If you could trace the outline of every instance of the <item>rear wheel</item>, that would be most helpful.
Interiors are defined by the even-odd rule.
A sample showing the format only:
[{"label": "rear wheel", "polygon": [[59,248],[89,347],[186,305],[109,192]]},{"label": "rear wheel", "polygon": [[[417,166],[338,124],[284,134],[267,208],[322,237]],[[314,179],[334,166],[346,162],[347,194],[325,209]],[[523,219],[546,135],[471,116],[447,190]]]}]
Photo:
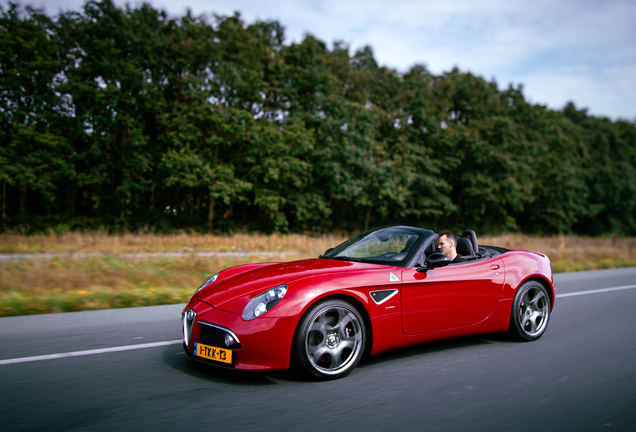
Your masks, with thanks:
[{"label": "rear wheel", "polygon": [[366,330],[364,321],[355,307],[343,300],[327,300],[312,307],[301,319],[294,343],[297,359],[306,371],[315,377],[326,380],[341,378],[347,375],[353,370],[360,360],[364,351]]},{"label": "rear wheel", "polygon": [[532,341],[538,339],[545,331],[548,325],[550,314],[550,299],[546,289],[542,284],[536,281],[528,281],[521,286],[518,290],[513,303],[511,314],[509,332],[515,339],[523,341]]}]

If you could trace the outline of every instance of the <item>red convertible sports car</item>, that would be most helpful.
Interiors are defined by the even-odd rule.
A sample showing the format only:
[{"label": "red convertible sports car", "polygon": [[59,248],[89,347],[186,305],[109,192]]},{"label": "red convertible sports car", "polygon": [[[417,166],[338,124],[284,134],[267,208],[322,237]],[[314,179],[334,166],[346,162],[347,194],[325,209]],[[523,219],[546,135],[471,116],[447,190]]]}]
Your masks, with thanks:
[{"label": "red convertible sports car", "polygon": [[429,230],[403,226],[397,226],[366,232],[339,245],[318,258],[284,263],[266,263],[243,265],[223,270],[202,284],[184,309],[182,320],[185,352],[192,358],[213,364],[241,370],[282,370],[297,364],[319,379],[332,379],[347,376],[364,355],[372,355],[396,348],[437,340],[477,334],[508,331],[517,340],[530,341],[537,339],[546,331],[555,296],[551,266],[548,257],[540,253],[478,245],[475,232],[466,230],[457,241],[458,258],[451,263],[448,256],[437,251],[439,235]]}]

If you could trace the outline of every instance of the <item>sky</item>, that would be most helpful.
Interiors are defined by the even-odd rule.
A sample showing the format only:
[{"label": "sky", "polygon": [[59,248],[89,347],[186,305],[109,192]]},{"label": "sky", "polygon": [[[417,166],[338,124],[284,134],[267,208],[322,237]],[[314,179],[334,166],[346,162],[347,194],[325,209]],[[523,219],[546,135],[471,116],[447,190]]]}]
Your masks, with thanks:
[{"label": "sky", "polygon": [[[431,73],[440,74],[455,67],[498,83],[500,88],[522,85],[526,100],[560,110],[568,101],[573,101],[578,109],[586,108],[591,115],[636,121],[636,1],[616,0],[534,0],[530,1],[508,0],[390,0],[295,0],[148,0],[153,7],[165,10],[174,17],[182,16],[188,8],[196,15],[232,15],[238,10],[245,22],[276,20],[286,28],[286,44],[301,41],[308,32],[332,47],[333,41],[343,41],[349,46],[351,54],[367,45],[371,46],[379,64],[404,72],[416,64],[425,64]],[[24,4],[42,7],[49,16],[68,10],[80,11],[84,0],[20,0]],[[135,6],[141,2],[115,0],[114,4]],[[7,0],[0,0],[0,4],[7,5]]]}]

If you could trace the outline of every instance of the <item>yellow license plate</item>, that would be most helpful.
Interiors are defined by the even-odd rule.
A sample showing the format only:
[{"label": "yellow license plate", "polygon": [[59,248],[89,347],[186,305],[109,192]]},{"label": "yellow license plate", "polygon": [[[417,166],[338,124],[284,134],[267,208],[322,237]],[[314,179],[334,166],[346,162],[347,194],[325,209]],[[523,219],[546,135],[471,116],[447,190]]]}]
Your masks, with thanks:
[{"label": "yellow license plate", "polygon": [[194,342],[194,355],[208,359],[226,363],[232,363],[232,352],[233,351],[216,347],[210,346]]}]

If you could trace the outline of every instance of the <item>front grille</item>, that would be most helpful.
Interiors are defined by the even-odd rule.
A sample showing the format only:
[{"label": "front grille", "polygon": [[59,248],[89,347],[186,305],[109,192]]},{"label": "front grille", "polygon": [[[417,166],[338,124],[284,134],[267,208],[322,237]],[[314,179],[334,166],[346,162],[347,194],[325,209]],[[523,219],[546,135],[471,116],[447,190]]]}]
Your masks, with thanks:
[{"label": "front grille", "polygon": [[[237,349],[242,347],[236,337],[229,332],[215,326],[213,326],[203,322],[200,322],[201,326],[201,331],[199,339],[199,342],[203,344],[217,347],[224,348]],[[225,342],[225,334],[230,334],[235,339],[235,343],[229,347],[226,347]]]}]

